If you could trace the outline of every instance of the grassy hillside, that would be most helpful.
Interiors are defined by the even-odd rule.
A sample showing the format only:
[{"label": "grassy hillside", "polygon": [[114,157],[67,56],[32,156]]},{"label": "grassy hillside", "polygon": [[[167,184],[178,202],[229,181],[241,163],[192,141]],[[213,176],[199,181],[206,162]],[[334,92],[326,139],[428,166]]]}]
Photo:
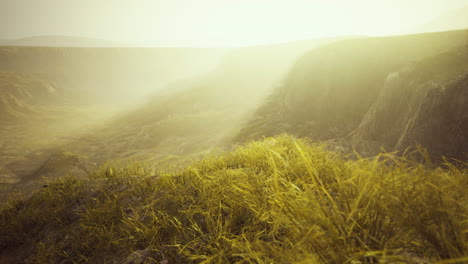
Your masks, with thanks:
[{"label": "grassy hillside", "polygon": [[25,198],[12,201],[0,211],[0,258],[4,263],[442,263],[462,263],[468,261],[468,186],[466,169],[459,169],[447,163],[442,167],[434,167],[386,154],[370,159],[349,160],[326,150],[322,146],[283,135],[248,144],[219,156],[213,156],[196,163],[179,173],[170,174],[153,171],[140,164],[120,166],[116,164],[109,164],[86,177],[69,176],[52,182],[41,190]]}]

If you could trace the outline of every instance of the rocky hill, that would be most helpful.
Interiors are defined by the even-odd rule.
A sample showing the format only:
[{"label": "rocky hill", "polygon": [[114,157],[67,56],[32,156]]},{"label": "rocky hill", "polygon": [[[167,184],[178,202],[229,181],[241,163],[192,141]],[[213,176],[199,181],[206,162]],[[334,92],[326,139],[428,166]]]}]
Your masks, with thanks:
[{"label": "rocky hill", "polygon": [[[397,120],[403,115],[408,115],[409,109],[417,109],[419,103],[410,101],[412,97],[421,99],[424,94],[418,94],[418,85],[435,83],[440,85],[466,72],[468,30],[393,37],[344,40],[313,50],[300,59],[285,80],[283,85],[277,89],[257,111],[236,138],[237,142],[286,132],[319,140],[331,140],[342,139],[340,145],[346,145],[351,142],[347,138],[351,133],[356,134],[356,129],[363,125],[376,108],[385,108],[380,112]],[[376,144],[367,144],[363,152],[375,153],[388,143],[383,138],[397,128],[384,124],[388,120],[382,117],[373,119],[379,130],[374,133],[379,139],[369,139]],[[400,75],[409,68],[421,73],[405,79],[398,79]],[[386,93],[394,93],[390,98]],[[392,89],[386,86],[398,87]],[[414,96],[408,98],[408,93]]]},{"label": "rocky hill", "polygon": [[[461,149],[466,143],[466,133],[462,130],[460,125],[465,121],[468,108],[464,101],[464,93],[468,88],[462,77],[468,73],[468,46],[463,46],[441,54],[408,65],[398,71],[389,74],[376,101],[364,117],[360,124],[350,135],[357,149],[364,152],[369,151],[374,155],[379,149],[372,151],[367,147],[378,144],[388,150],[403,150],[408,147],[420,144],[431,151],[434,157],[444,155],[464,159]],[[436,124],[444,125],[438,128]],[[464,153],[468,150],[465,146]]]},{"label": "rocky hill", "polygon": [[467,73],[444,85],[440,85],[428,91],[414,116],[408,123],[395,146],[396,150],[403,150],[408,147],[413,146],[417,144],[428,149],[431,156],[436,157],[445,156],[455,158],[464,161],[468,160],[468,77]]}]

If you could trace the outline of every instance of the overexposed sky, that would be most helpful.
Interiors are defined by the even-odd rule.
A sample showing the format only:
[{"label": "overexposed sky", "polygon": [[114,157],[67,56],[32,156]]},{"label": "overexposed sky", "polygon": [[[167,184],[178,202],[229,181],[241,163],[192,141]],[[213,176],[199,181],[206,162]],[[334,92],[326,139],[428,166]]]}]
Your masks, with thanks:
[{"label": "overexposed sky", "polygon": [[60,35],[90,37],[143,46],[241,46],[345,35],[384,35],[399,34],[435,18],[453,9],[468,6],[468,0],[0,0],[0,39],[9,38],[18,38],[41,35]]}]

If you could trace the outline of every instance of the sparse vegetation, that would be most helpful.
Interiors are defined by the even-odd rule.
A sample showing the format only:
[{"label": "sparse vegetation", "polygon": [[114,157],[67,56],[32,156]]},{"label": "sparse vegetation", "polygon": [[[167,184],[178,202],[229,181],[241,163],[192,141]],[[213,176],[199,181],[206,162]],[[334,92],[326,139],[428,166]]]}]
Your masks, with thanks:
[{"label": "sparse vegetation", "polygon": [[466,169],[448,164],[436,168],[389,154],[381,154],[373,158],[348,159],[327,150],[321,145],[285,135],[249,143],[219,156],[212,156],[198,162],[178,173],[158,173],[137,164],[129,165],[108,164],[85,179],[69,176],[51,181],[50,185],[28,197],[11,201],[0,213],[0,255],[14,263],[157,263],[164,260],[168,263],[443,263],[463,263],[468,261],[468,174]]}]

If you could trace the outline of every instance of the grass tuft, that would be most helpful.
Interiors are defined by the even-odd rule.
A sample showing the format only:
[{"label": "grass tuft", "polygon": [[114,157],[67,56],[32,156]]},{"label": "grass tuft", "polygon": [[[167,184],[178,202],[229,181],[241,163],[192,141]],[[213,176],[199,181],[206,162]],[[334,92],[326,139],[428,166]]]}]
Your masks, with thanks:
[{"label": "grass tuft", "polygon": [[12,262],[28,263],[157,263],[165,260],[169,263],[443,263],[464,263],[468,256],[468,177],[466,169],[454,166],[447,162],[443,167],[436,168],[389,154],[382,154],[373,158],[346,159],[335,153],[327,151],[324,146],[285,135],[246,144],[222,155],[208,157],[175,174],[158,173],[137,164],[124,166],[115,164],[108,164],[85,179],[68,176],[53,182],[28,198],[10,201],[0,213],[0,256],[15,251]]}]

